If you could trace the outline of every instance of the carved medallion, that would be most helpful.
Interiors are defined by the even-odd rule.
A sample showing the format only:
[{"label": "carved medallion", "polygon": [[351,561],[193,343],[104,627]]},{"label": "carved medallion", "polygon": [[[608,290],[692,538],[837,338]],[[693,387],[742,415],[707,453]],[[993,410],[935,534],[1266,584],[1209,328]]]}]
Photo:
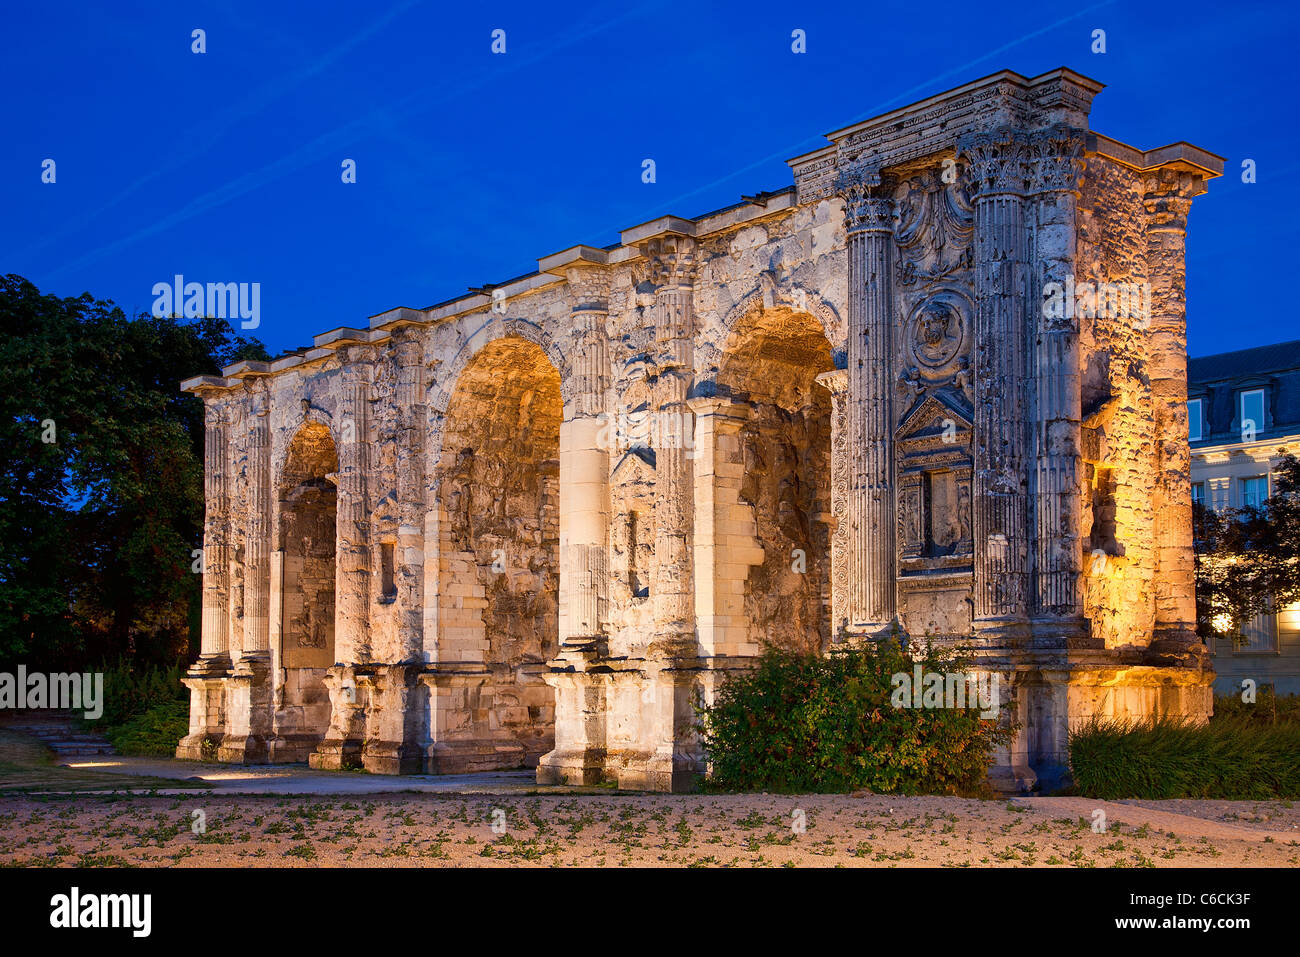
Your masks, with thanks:
[{"label": "carved medallion", "polygon": [[908,352],[908,364],[915,366],[919,374],[932,381],[938,378],[947,378],[957,373],[958,360],[967,355],[969,348],[968,304],[964,297],[952,292],[944,292],[915,304],[908,319],[905,341]]}]

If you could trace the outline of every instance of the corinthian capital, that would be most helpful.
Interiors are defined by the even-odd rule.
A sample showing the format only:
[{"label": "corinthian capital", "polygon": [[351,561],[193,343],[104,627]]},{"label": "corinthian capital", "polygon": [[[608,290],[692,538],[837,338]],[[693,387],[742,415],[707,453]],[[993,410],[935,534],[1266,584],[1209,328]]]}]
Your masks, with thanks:
[{"label": "corinthian capital", "polygon": [[693,283],[697,264],[695,239],[686,236],[667,235],[650,240],[641,246],[641,251],[648,261],[651,281],[658,287],[667,286],[688,286]]},{"label": "corinthian capital", "polygon": [[204,409],[205,427],[212,429],[220,429],[225,426],[227,418],[225,406],[222,402],[209,398],[204,402]]},{"label": "corinthian capital", "polygon": [[250,415],[257,417],[263,417],[269,414],[270,392],[268,378],[261,376],[244,379],[243,385]]},{"label": "corinthian capital", "polygon": [[845,170],[837,185],[837,192],[844,199],[846,228],[849,234],[861,232],[891,232],[893,227],[894,204],[890,195],[892,183],[877,169]]},{"label": "corinthian capital", "polygon": [[1030,174],[1031,156],[1027,134],[1019,130],[1003,127],[994,130],[970,135],[958,141],[958,153],[965,167],[968,180],[968,191],[972,199],[1001,194],[1025,194]]},{"label": "corinthian capital", "polygon": [[1084,130],[1063,126],[1059,126],[1031,133],[1028,143],[1030,160],[1029,177],[1029,193],[1062,192],[1079,193],[1080,182],[1086,167],[1085,153],[1086,135]]}]

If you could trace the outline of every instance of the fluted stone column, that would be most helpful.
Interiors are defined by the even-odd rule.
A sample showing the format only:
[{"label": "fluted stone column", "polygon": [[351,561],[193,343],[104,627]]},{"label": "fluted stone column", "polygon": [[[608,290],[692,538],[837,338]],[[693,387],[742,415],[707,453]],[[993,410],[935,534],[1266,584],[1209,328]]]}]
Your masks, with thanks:
[{"label": "fluted stone column", "polygon": [[896,574],[893,469],[893,392],[891,384],[893,315],[892,261],[893,257],[892,215],[894,206],[879,172],[867,171],[846,178],[840,190],[844,198],[849,262],[848,421],[850,463],[847,502],[847,600],[845,613],[850,633],[877,634],[896,621]]},{"label": "fluted stone column", "polygon": [[1030,140],[1029,210],[1034,222],[1034,270],[1030,272],[1029,323],[1033,339],[1033,379],[1034,385],[1032,502],[1034,542],[1031,612],[1043,640],[1076,639],[1088,632],[1083,610],[1080,496],[1081,440],[1081,369],[1077,320],[1070,309],[1054,312],[1047,308],[1042,290],[1045,283],[1065,284],[1075,273],[1077,233],[1076,212],[1084,166],[1085,133],[1078,129],[1058,128],[1034,133]]},{"label": "fluted stone column", "polygon": [[241,657],[269,653],[270,543],[272,484],[270,461],[270,417],[269,394],[266,379],[254,379],[249,384],[250,409],[248,459],[249,502],[245,554],[245,572],[244,641]]},{"label": "fluted stone column", "polygon": [[1147,353],[1154,414],[1154,443],[1159,469],[1152,495],[1156,552],[1155,589],[1156,607],[1153,651],[1180,657],[1204,658],[1204,650],[1195,631],[1194,559],[1190,499],[1190,456],[1187,425],[1185,255],[1187,221],[1192,198],[1205,190],[1201,176],[1165,167],[1146,174],[1143,201],[1146,210],[1147,268],[1151,287]]},{"label": "fluted stone column", "polygon": [[658,357],[655,506],[655,572],[651,590],[656,630],[654,649],[670,656],[695,654],[692,542],[694,469],[684,437],[693,427],[687,400],[693,376],[695,240],[671,235],[649,241],[643,251],[649,261],[651,278],[656,287],[654,326]]},{"label": "fluted stone column", "polygon": [[247,430],[246,475],[248,486],[244,544],[243,640],[227,681],[227,730],[217,753],[221,761],[252,763],[268,759],[268,743],[272,729],[272,703],[270,667],[270,542],[272,487],[270,459],[270,399],[267,379],[261,376],[244,380]]},{"label": "fluted stone column", "polygon": [[606,614],[609,595],[608,546],[610,453],[614,442],[609,406],[611,373],[606,325],[608,314],[608,275],[602,267],[584,266],[565,270],[572,298],[570,318],[577,337],[572,377],[572,396],[560,429],[560,650],[543,680],[555,691],[555,748],[540,757],[537,770],[538,783],[597,784],[606,778],[608,695]]},{"label": "fluted stone column", "polygon": [[200,658],[187,671],[183,683],[190,692],[190,716],[188,733],[178,744],[176,757],[195,760],[212,756],[224,737],[225,725],[225,679],[230,666],[229,650],[230,608],[230,534],[229,459],[225,405],[221,395],[205,395],[205,450],[204,473],[205,501],[201,636]]},{"label": "fluted stone column", "polygon": [[977,297],[975,321],[975,463],[972,494],[975,557],[974,620],[976,632],[999,642],[1024,636],[1028,610],[1030,527],[1028,520],[1028,428],[1026,404],[1026,321],[1028,241],[1025,219],[1027,148],[1023,133],[1003,129],[970,137],[959,145],[966,162],[975,213],[974,248]]},{"label": "fluted stone column", "polygon": [[370,648],[368,618],[370,595],[369,509],[368,503],[370,372],[368,355],[357,349],[347,349],[340,373],[339,433],[338,456],[339,464],[337,510],[338,545],[336,599],[336,661],[346,666],[370,661]]},{"label": "fluted stone column", "polygon": [[608,314],[608,278],[600,268],[574,268],[567,271],[573,298],[571,320],[579,335],[573,371],[572,403],[561,426],[560,505],[561,531],[561,645],[572,647],[600,643],[605,633],[604,618],[608,595],[608,539],[610,451],[613,435],[606,407],[611,376],[606,325]]},{"label": "fluted stone column", "polygon": [[229,639],[229,533],[228,458],[223,407],[219,401],[211,398],[205,403],[205,518],[203,557],[203,597],[201,655],[205,658],[228,655]]}]

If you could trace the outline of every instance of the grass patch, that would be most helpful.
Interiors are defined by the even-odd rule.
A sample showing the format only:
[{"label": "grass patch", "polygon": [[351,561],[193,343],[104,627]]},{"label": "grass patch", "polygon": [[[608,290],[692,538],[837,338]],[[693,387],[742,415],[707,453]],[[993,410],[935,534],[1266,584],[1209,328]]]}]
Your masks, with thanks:
[{"label": "grass patch", "polygon": [[1214,715],[1212,721],[1223,719],[1245,719],[1261,724],[1300,723],[1300,695],[1276,695],[1271,687],[1260,688],[1255,702],[1242,702],[1240,695],[1215,696],[1213,705]]},{"label": "grass patch", "polygon": [[1217,718],[1201,726],[1179,718],[1161,717],[1142,722],[1097,719],[1070,735],[1070,760],[1075,782],[1074,792],[1100,799],[1192,799],[1259,800],[1300,797],[1300,723],[1265,724],[1246,716]]},{"label": "grass patch", "polygon": [[[161,788],[210,788],[208,783],[141,776],[127,776],[89,769],[68,768],[54,764],[52,754],[38,740],[24,734],[0,729],[0,791],[11,792],[50,791],[102,791]],[[102,758],[88,757],[87,762],[112,761],[111,756]]]}]

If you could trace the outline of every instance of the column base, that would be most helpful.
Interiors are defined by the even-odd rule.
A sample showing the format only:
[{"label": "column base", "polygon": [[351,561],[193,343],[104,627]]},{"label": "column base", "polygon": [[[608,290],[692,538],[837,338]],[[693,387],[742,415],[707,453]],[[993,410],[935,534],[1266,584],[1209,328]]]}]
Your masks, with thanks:
[{"label": "column base", "polygon": [[308,758],[308,763],[311,768],[317,770],[359,770],[363,768],[362,751],[362,741],[354,739],[327,738],[318,745]]},{"label": "column base", "polygon": [[432,745],[424,755],[424,770],[430,774],[459,774],[518,769],[525,766],[528,758],[526,750],[522,745],[498,744],[488,741],[469,741]]},{"label": "column base", "polygon": [[597,786],[614,781],[606,772],[607,753],[602,749],[577,749],[564,751],[554,750],[541,757],[537,767],[537,783],[543,785]]},{"label": "column base", "polygon": [[425,769],[424,750],[413,744],[398,742],[370,742],[363,747],[361,754],[362,765],[368,773],[393,775],[422,773]]},{"label": "column base", "polygon": [[218,731],[203,731],[187,735],[179,741],[174,757],[181,760],[208,761],[217,760],[218,753],[224,734]]},{"label": "column base", "polygon": [[310,756],[322,740],[319,734],[295,733],[274,735],[267,743],[268,759],[270,763],[300,763],[309,761]]},{"label": "column base", "polygon": [[228,654],[201,656],[189,669],[181,681],[190,693],[190,715],[188,732],[177,745],[175,757],[182,760],[211,761],[216,759],[218,750],[225,735],[227,707],[227,692],[226,681],[231,664]]},{"label": "column base", "polygon": [[234,736],[226,735],[216,750],[217,760],[223,763],[246,764],[266,764],[271,760],[267,741],[261,735],[248,735]]}]

